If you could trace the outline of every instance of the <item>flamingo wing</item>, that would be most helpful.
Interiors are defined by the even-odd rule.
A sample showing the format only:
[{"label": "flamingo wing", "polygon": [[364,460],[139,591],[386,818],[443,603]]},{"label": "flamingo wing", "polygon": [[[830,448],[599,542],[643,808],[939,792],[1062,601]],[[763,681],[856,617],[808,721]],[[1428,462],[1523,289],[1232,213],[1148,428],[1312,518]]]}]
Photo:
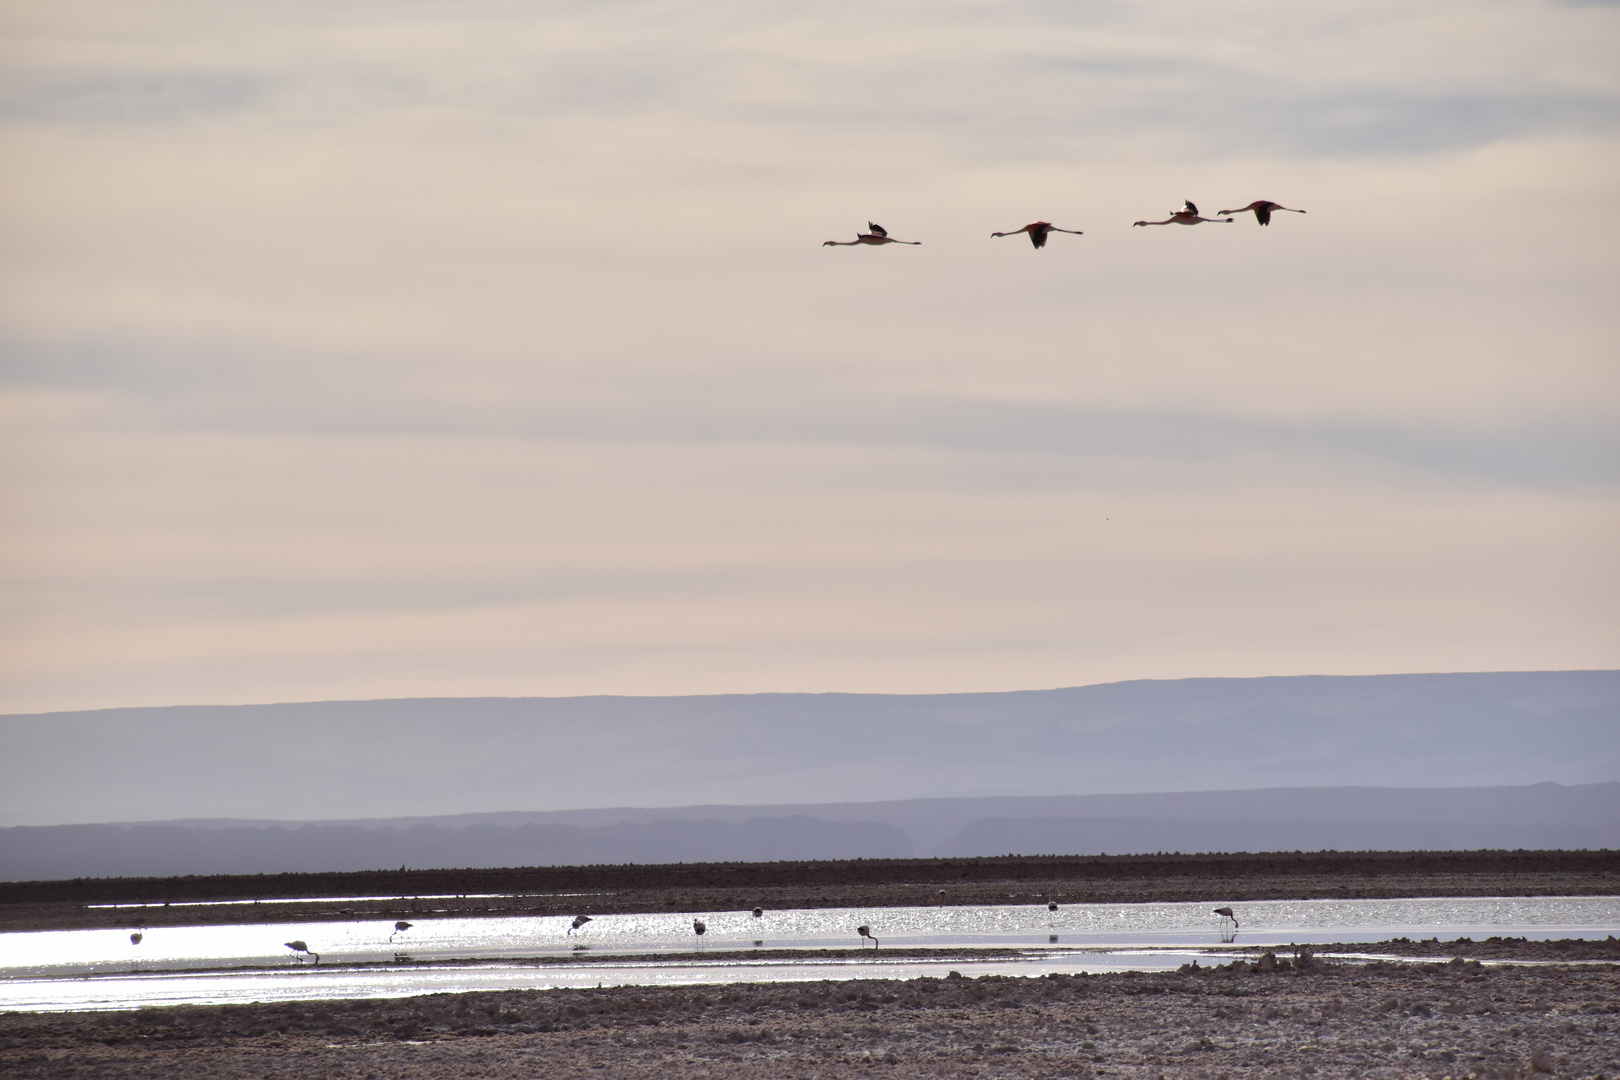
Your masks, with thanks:
[{"label": "flamingo wing", "polygon": [[1180,212],[1184,214],[1199,215],[1198,207],[1191,200],[1184,200],[1183,206]]},{"label": "flamingo wing", "polygon": [[871,234],[881,237],[888,237],[887,230],[875,223],[869,221],[868,226]]},{"label": "flamingo wing", "polygon": [[1263,226],[1269,225],[1272,211],[1272,204],[1268,202],[1259,202],[1254,205],[1253,209],[1256,217],[1259,224]]}]

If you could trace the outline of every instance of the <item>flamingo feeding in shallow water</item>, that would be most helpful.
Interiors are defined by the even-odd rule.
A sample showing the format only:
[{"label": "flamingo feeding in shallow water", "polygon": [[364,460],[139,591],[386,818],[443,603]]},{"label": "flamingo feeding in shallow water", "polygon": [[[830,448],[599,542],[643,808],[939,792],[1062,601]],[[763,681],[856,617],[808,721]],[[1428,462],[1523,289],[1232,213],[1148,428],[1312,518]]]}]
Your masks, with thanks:
[{"label": "flamingo feeding in shallow water", "polygon": [[859,936],[863,939],[869,939],[873,941],[875,951],[879,946],[879,941],[870,932],[869,926],[865,925],[861,925],[856,928]]},{"label": "flamingo feeding in shallow water", "polygon": [[284,943],[286,947],[297,953],[302,953],[312,956],[316,965],[318,966],[320,957],[319,954],[309,949],[305,941],[301,940],[296,940]]},{"label": "flamingo feeding in shallow water", "polygon": [[1055,232],[1069,233],[1075,235],[1083,235],[1083,231],[1062,229],[1054,226],[1050,222],[1039,221],[1026,225],[1020,229],[1007,232],[993,232],[991,237],[1002,237],[1027,233],[1035,249],[1040,249],[1044,247],[1050,233]]},{"label": "flamingo feeding in shallow water", "polygon": [[388,941],[393,942],[395,934],[406,931],[411,928],[413,924],[407,921],[401,920],[394,923],[394,932],[390,934]]},{"label": "flamingo feeding in shallow water", "polygon": [[706,932],[706,926],[703,921],[694,919],[693,924],[694,933],[701,938]]},{"label": "flamingo feeding in shallow water", "polygon": [[1257,222],[1260,226],[1269,226],[1272,212],[1279,210],[1304,214],[1307,211],[1288,208],[1269,200],[1257,200],[1246,206],[1238,209],[1218,211],[1218,215],[1223,217],[1246,212],[1253,212]]},{"label": "flamingo feeding in shallow water", "polygon": [[874,246],[895,243],[919,246],[921,242],[915,242],[899,240],[889,237],[886,229],[879,225],[869,221],[868,225],[869,233],[857,234],[856,240],[845,242],[831,240],[824,242],[823,246],[845,246],[868,245]]},{"label": "flamingo feeding in shallow water", "polygon": [[1226,919],[1230,919],[1233,923],[1235,929],[1238,925],[1238,921],[1235,916],[1233,909],[1229,906],[1225,906],[1214,909],[1212,911]]},{"label": "flamingo feeding in shallow water", "polygon": [[1189,200],[1184,200],[1183,208],[1174,212],[1165,221],[1136,221],[1133,226],[1165,225],[1169,224],[1194,225],[1207,222],[1212,223],[1231,223],[1232,219],[1219,217],[1211,219],[1200,216],[1197,206]]},{"label": "flamingo feeding in shallow water", "polygon": [[593,920],[590,916],[582,914],[576,916],[572,921],[567,933],[571,934]]}]

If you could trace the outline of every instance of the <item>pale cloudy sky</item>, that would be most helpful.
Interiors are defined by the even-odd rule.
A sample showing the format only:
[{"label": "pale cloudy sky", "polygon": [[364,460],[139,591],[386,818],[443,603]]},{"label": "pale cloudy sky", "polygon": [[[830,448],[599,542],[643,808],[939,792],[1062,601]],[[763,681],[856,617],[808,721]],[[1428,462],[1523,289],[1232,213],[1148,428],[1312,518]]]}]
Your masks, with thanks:
[{"label": "pale cloudy sky", "polygon": [[[1249,2],[557,2],[85,3],[0,3],[0,680],[0,711],[429,695],[654,694],[770,690],[939,691],[1048,687],[1133,677],[1620,667],[1620,6],[1545,0]],[[1131,229],[1186,199],[1210,212],[1267,197],[1310,212],[1256,224]],[[989,234],[1042,218],[1086,232],[1041,250]],[[873,220],[922,247],[822,248]]]}]

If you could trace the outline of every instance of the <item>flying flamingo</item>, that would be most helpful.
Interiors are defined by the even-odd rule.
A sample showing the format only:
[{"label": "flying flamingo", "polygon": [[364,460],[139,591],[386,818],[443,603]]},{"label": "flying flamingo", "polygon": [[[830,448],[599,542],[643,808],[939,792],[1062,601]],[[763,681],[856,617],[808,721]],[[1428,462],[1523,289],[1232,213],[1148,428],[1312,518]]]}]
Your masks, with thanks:
[{"label": "flying flamingo", "polygon": [[869,926],[863,925],[856,928],[859,936],[863,939],[869,939],[873,941],[875,951],[879,946],[879,942],[870,932]]},{"label": "flying flamingo", "polygon": [[1233,210],[1224,210],[1217,212],[1221,217],[1246,212],[1253,212],[1258,224],[1262,226],[1269,226],[1272,212],[1279,210],[1304,214],[1306,211],[1288,208],[1269,200],[1257,200],[1245,207]]},{"label": "flying flamingo", "polygon": [[1007,232],[992,232],[992,237],[1001,237],[1027,233],[1035,249],[1043,248],[1046,244],[1049,233],[1054,232],[1070,233],[1076,235],[1083,235],[1082,231],[1061,229],[1046,221],[1039,221],[1027,225],[1018,230]]},{"label": "flying flamingo", "polygon": [[391,943],[398,932],[403,932],[411,928],[413,924],[407,921],[401,920],[394,923],[394,933],[391,933],[388,939]]},{"label": "flying flamingo", "polygon": [[1164,225],[1170,224],[1193,225],[1205,222],[1223,222],[1230,223],[1231,218],[1221,218],[1211,219],[1200,216],[1197,206],[1189,200],[1184,200],[1183,208],[1172,213],[1166,220],[1153,222],[1147,221],[1138,221],[1133,224],[1137,226]]},{"label": "flying flamingo", "polygon": [[315,964],[318,966],[319,962],[319,954],[314,952],[309,949],[305,941],[301,940],[296,940],[284,943],[286,947],[297,953],[303,953],[314,957]]},{"label": "flying flamingo", "polygon": [[576,916],[572,921],[571,925],[567,933],[571,934],[593,920],[590,916],[582,914]]},{"label": "flying flamingo", "polygon": [[912,242],[893,239],[888,236],[887,230],[873,222],[868,222],[870,232],[862,234],[857,234],[856,240],[847,242],[831,241],[824,242],[823,246],[835,246],[880,245],[896,243],[918,246],[922,242]]}]

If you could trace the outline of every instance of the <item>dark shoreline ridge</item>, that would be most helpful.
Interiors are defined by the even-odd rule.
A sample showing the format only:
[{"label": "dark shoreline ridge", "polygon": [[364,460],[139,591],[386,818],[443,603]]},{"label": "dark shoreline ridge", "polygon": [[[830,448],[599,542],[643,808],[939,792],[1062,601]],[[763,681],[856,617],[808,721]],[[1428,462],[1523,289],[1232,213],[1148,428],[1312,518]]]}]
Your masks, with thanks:
[{"label": "dark shoreline ridge", "polygon": [[[969,905],[1047,902],[1102,903],[1512,895],[1620,895],[1620,851],[1296,852],[1180,855],[1062,856],[562,867],[111,879],[0,883],[0,931],[374,918],[396,915],[444,917],[723,910],[752,908]],[[300,898],[333,898],[333,904],[276,903]],[[255,900],[270,903],[209,906],[206,901]],[[387,901],[344,904],[346,897],[388,897]],[[140,904],[144,907],[92,908],[94,904]]]}]

